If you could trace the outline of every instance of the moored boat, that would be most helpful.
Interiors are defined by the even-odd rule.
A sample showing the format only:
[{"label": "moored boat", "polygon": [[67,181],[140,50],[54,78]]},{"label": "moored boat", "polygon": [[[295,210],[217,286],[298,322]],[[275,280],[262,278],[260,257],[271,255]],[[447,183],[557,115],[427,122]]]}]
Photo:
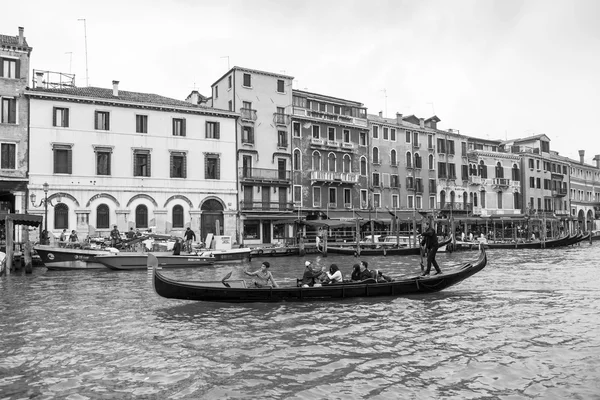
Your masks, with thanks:
[{"label": "moored boat", "polygon": [[[394,297],[437,292],[452,286],[482,270],[487,263],[487,257],[484,249],[482,249],[477,260],[473,263],[468,263],[454,269],[448,269],[442,274],[426,277],[416,276],[395,280],[391,282],[376,282],[372,279],[360,282],[348,282],[312,287],[291,286],[287,287],[269,287],[253,288],[247,287],[245,280],[227,280],[228,276],[220,281],[180,281],[172,279],[159,272],[158,267],[154,265],[153,279],[155,291],[162,297],[175,299],[235,303],[330,300],[347,298],[389,296]],[[148,262],[152,264],[152,258]]]},{"label": "moored boat", "polygon": [[146,269],[148,261],[148,254],[153,254],[158,260],[160,266],[164,268],[178,268],[197,267],[211,265],[214,263],[214,257],[191,254],[181,255],[174,255],[169,252],[157,253],[123,253],[117,254],[96,256],[95,261],[112,270],[127,270]]},{"label": "moored boat", "polygon": [[[336,254],[368,256],[389,256],[412,255],[420,255],[421,248],[420,246],[414,247],[398,247],[400,248],[384,246],[373,248],[360,248],[360,254],[357,247],[341,246],[327,246],[327,252]],[[451,238],[441,241],[438,246],[441,247],[451,242]]]},{"label": "moored boat", "polygon": [[106,269],[104,265],[95,261],[96,257],[106,255],[114,254],[118,250],[83,249],[79,248],[57,247],[45,245],[37,245],[32,248],[38,253],[42,262],[49,270],[98,269]]}]

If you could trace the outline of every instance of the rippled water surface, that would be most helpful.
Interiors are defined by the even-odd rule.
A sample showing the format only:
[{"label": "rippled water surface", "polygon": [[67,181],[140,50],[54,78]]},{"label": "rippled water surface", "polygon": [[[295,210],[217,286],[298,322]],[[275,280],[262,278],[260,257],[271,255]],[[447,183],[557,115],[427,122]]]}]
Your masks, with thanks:
[{"label": "rippled water surface", "polygon": [[[156,296],[148,271],[48,271],[41,266],[30,276],[19,273],[0,278],[0,399],[49,398],[87,399],[136,398],[161,399],[221,399],[232,398],[347,399],[433,398],[456,399],[600,399],[600,244],[583,244],[576,248],[547,250],[489,251],[489,264],[484,270],[454,287],[437,294],[404,298],[354,299],[332,302],[225,305],[169,300]],[[395,276],[419,273],[417,257],[382,257],[368,259],[371,265]],[[244,265],[221,265],[199,270],[168,270],[165,275],[189,279],[215,279],[231,271],[239,278]],[[303,272],[303,258],[269,258],[276,280],[290,283]],[[476,257],[476,252],[437,254],[443,270]],[[346,275],[356,258],[332,256],[325,258],[306,257],[319,265],[338,264]],[[250,268],[258,268],[261,259],[252,260]]]}]

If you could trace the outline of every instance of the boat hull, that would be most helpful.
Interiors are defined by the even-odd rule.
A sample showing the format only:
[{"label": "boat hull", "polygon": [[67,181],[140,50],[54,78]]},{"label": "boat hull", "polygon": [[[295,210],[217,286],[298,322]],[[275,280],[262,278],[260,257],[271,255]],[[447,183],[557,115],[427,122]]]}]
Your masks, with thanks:
[{"label": "boat hull", "polygon": [[[148,253],[122,253],[117,255],[105,255],[96,257],[96,262],[103,264],[103,266],[112,270],[131,270],[146,269],[148,264]],[[199,267],[212,265],[215,261],[209,257],[190,255],[173,255],[170,253],[150,253],[155,255],[158,260],[160,268],[180,268]]]},{"label": "boat hull", "polygon": [[[379,248],[360,248],[360,256],[392,256],[415,255],[420,255],[421,247],[414,247],[410,248],[406,247],[398,248],[391,248],[387,246],[383,246]],[[327,247],[327,252],[329,253],[349,255],[359,255],[357,249],[354,247],[337,247]],[[444,246],[452,240],[448,239],[439,243],[439,247]]]},{"label": "boat hull", "polygon": [[351,282],[313,287],[246,288],[244,281],[199,282],[191,281],[177,281],[166,277],[154,267],[154,289],[162,297],[174,299],[232,303],[274,302],[289,301],[293,302],[331,300],[351,298],[388,296],[394,297],[437,292],[452,286],[482,270],[487,263],[486,251],[482,249],[478,259],[474,264],[468,263],[457,269],[443,274],[429,277],[422,277],[418,276],[385,283],[376,283],[372,280],[361,282]]},{"label": "boat hull", "polygon": [[39,255],[41,260],[49,270],[77,270],[100,269],[107,269],[104,265],[95,261],[97,256],[106,255],[110,255],[111,251],[99,250],[88,250],[68,248],[64,248],[42,245],[38,245],[33,248]]}]

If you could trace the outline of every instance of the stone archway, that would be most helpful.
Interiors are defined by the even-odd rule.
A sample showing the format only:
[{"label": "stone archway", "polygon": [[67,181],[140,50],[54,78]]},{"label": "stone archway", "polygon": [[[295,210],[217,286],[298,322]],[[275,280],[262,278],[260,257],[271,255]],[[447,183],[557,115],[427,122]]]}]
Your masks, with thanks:
[{"label": "stone archway", "polygon": [[594,215],[592,210],[588,210],[586,216],[586,231],[591,232],[593,229],[593,225]]},{"label": "stone archway", "polygon": [[585,224],[585,214],[583,210],[579,210],[577,218],[577,232],[582,231],[584,230]]},{"label": "stone archway", "polygon": [[205,240],[207,235],[211,233],[216,236],[223,235],[224,229],[224,219],[223,214],[224,208],[222,203],[216,199],[207,199],[201,206],[201,225],[200,229],[201,233],[201,240]]}]

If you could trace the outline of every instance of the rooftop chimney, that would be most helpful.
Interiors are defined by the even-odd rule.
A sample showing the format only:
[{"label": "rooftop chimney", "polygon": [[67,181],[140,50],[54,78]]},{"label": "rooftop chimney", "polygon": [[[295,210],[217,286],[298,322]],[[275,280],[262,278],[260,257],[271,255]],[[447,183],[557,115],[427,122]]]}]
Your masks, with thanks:
[{"label": "rooftop chimney", "polygon": [[36,71],[35,74],[34,84],[34,88],[39,87],[43,87],[43,79],[44,73],[40,71]]},{"label": "rooftop chimney", "polygon": [[403,115],[400,113],[396,113],[397,124],[400,125],[402,124],[402,119]]},{"label": "rooftop chimney", "polygon": [[421,128],[424,128],[424,118],[420,118],[419,120],[419,124]]},{"label": "rooftop chimney", "polygon": [[118,97],[119,95],[119,88],[118,90],[119,81],[114,80],[112,81],[113,87],[113,96]]},{"label": "rooftop chimney", "polygon": [[19,46],[22,46],[24,43],[24,28],[22,27],[18,27],[19,34],[18,41]]},{"label": "rooftop chimney", "polygon": [[199,92],[195,90],[193,90],[188,96],[186,100],[187,101],[195,105],[198,105],[199,103]]},{"label": "rooftop chimney", "polygon": [[579,150],[580,162],[582,164],[584,164],[584,160],[585,150]]},{"label": "rooftop chimney", "polygon": [[382,111],[378,111],[380,112],[378,113],[380,118],[384,117],[383,116],[383,112]]},{"label": "rooftop chimney", "polygon": [[597,169],[600,169],[600,155],[595,155],[594,159],[592,160],[596,161],[596,165]]}]

